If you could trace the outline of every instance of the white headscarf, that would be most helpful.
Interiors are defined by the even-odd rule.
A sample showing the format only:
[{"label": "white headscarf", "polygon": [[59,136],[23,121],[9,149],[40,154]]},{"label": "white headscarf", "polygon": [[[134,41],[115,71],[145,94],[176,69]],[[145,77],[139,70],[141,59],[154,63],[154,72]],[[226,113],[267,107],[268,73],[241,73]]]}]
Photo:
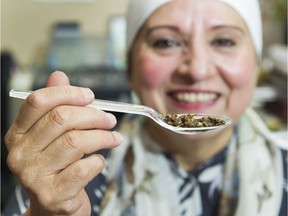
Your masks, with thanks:
[{"label": "white headscarf", "polygon": [[[224,2],[230,6],[236,11],[237,11],[245,22],[249,30],[258,58],[261,59],[262,51],[262,23],[260,7],[258,1],[259,0],[217,0]],[[152,13],[162,5],[172,0],[130,0],[130,2],[127,13],[127,46],[129,51],[133,42],[137,34],[141,27]]]}]

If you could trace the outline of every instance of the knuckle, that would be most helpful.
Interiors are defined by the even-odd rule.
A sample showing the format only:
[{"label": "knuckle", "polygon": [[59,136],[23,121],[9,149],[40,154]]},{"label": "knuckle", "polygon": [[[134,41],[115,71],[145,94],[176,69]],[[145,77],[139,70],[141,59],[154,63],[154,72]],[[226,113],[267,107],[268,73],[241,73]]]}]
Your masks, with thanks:
[{"label": "knuckle", "polygon": [[71,115],[71,111],[70,113],[69,109],[64,109],[64,108],[60,106],[55,108],[50,112],[49,117],[53,123],[54,123],[60,126],[65,126],[69,120]]},{"label": "knuckle", "polygon": [[78,163],[76,164],[75,164],[71,170],[71,180],[74,181],[78,181],[79,179],[81,180],[86,177],[87,173],[86,172],[86,168],[82,163]]},{"label": "knuckle", "polygon": [[68,148],[71,149],[78,149],[78,136],[77,136],[75,131],[73,130],[71,130],[67,132],[62,135],[63,144],[64,142]]},{"label": "knuckle", "polygon": [[70,86],[71,87],[72,86],[66,85],[64,86],[63,87],[63,95],[64,95],[68,98],[69,98],[73,97],[71,90]]},{"label": "knuckle", "polygon": [[65,187],[66,181],[64,182],[57,182],[57,183],[56,185],[55,180],[52,185],[51,191],[56,195],[54,196],[58,196],[64,193],[65,193],[66,189],[66,185]]},{"label": "knuckle", "polygon": [[20,164],[22,164],[22,158],[21,151],[20,151],[16,148],[14,148],[14,149],[10,151],[7,157],[7,164],[11,172],[14,172],[12,173],[17,174],[19,172],[20,168]]},{"label": "knuckle", "polygon": [[10,145],[11,147],[14,139],[15,139],[14,135],[15,136],[11,131],[11,129],[5,134],[4,138],[4,142],[8,149],[9,149]]},{"label": "knuckle", "polygon": [[35,176],[39,173],[34,171],[37,167],[34,162],[32,165],[29,161],[27,161],[23,155],[22,151],[18,148],[13,148],[9,153],[7,157],[7,165],[12,173],[17,177],[21,184],[22,185],[26,188],[31,188],[33,187]]},{"label": "knuckle", "polygon": [[47,100],[45,100],[45,97],[44,97],[38,93],[36,92],[31,94],[27,97],[27,98],[25,102],[26,102],[27,106],[30,108],[36,109],[40,109],[43,105],[45,105]]},{"label": "knuckle", "polygon": [[18,141],[22,136],[23,134],[21,130],[23,129],[17,124],[17,119],[8,130],[4,137],[3,141],[9,151],[13,146],[17,145],[16,143],[20,142]]},{"label": "knuckle", "polygon": [[50,191],[48,191],[45,189],[40,189],[36,192],[36,196],[39,203],[41,203],[41,205],[47,207],[51,206],[55,206],[56,202],[57,204],[57,199],[56,201],[55,196],[52,195]]}]

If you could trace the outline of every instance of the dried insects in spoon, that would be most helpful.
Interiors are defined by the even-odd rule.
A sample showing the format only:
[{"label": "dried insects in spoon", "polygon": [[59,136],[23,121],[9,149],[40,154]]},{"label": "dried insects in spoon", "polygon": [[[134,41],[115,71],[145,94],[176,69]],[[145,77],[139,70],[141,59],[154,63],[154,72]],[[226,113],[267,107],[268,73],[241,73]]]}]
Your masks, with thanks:
[{"label": "dried insects in spoon", "polygon": [[190,114],[192,113],[186,114],[175,114],[165,113],[167,114],[163,114],[163,120],[168,124],[172,126],[179,127],[189,128],[198,127],[210,127],[224,125],[226,124],[225,120],[222,119],[218,117],[209,116],[201,117],[197,117],[197,114]]}]

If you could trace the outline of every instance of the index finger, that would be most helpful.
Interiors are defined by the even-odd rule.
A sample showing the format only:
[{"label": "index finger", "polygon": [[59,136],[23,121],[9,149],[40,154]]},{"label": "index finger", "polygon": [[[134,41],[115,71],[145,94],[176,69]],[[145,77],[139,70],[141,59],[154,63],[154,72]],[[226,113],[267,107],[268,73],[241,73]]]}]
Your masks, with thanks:
[{"label": "index finger", "polygon": [[36,91],[29,95],[22,105],[20,109],[19,114],[13,126],[16,127],[16,132],[20,134],[26,133],[35,123],[49,111],[57,106],[64,105],[85,106],[89,104],[93,101],[94,97],[93,93],[90,89],[71,86],[56,86],[52,87],[40,89]]}]

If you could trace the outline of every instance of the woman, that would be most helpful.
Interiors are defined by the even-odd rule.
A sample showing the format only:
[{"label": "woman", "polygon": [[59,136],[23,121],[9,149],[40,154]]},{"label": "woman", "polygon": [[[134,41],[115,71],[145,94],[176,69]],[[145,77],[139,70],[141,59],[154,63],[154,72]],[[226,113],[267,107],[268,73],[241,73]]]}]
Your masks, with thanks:
[{"label": "woman", "polygon": [[[91,90],[69,86],[68,78],[61,72],[54,73],[49,77],[46,88],[37,91],[26,100],[21,108],[18,118],[6,136],[6,143],[9,150],[8,164],[29,196],[30,204],[27,210],[22,206],[25,215],[87,215],[92,214],[105,216],[118,215],[256,215],[282,215],[286,212],[285,205],[287,191],[283,190],[284,153],[273,142],[273,138],[255,113],[248,108],[253,90],[255,86],[261,57],[261,19],[257,1],[209,0],[155,0],[143,1],[132,0],[128,12],[128,47],[129,53],[128,64],[131,87],[139,98],[140,102],[163,113],[202,113],[224,115],[233,119],[234,125],[223,130],[199,135],[180,135],[161,128],[153,122],[144,118],[134,117],[123,120],[119,129],[120,133],[111,130],[116,124],[115,118],[110,114],[86,106],[93,100],[94,96]],[[91,153],[100,150],[116,147],[108,155],[105,166],[104,158],[100,155]],[[18,197],[24,196],[23,191],[18,188]]]}]

